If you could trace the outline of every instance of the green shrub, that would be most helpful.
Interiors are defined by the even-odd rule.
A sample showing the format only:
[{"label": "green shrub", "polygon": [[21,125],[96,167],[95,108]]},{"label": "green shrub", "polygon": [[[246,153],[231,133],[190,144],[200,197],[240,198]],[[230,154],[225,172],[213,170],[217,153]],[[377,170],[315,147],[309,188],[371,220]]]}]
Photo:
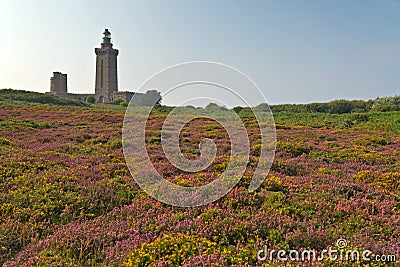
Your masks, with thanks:
[{"label": "green shrub", "polygon": [[95,103],[95,97],[94,96],[90,96],[86,98],[86,102],[89,103]]},{"label": "green shrub", "polygon": [[380,104],[373,107],[371,111],[382,112],[394,111],[398,111],[400,110],[400,106],[394,105],[396,104],[388,103],[386,104]]},{"label": "green shrub", "polygon": [[0,128],[2,128],[2,130],[7,129],[16,131],[20,131],[36,129],[45,129],[54,127],[49,123],[32,121],[33,120],[6,120],[0,122]]},{"label": "green shrub", "polygon": [[315,112],[322,113],[341,114],[355,112],[366,112],[370,110],[372,106],[373,102],[372,100],[367,101],[359,100],[345,100],[336,100],[326,103],[320,103],[298,104],[284,104],[271,106],[271,110],[274,112],[283,112],[283,111],[287,112],[304,113]]},{"label": "green shrub", "polygon": [[355,114],[351,114],[348,118],[354,122],[356,123],[365,122],[369,120],[369,117],[367,113],[353,113]]},{"label": "green shrub", "polygon": [[329,113],[334,114],[338,114],[349,113],[351,112],[353,107],[349,101],[345,100],[334,100],[336,101],[329,102],[328,105],[329,109]]},{"label": "green shrub", "polygon": [[0,146],[12,146],[16,144],[12,141],[6,138],[0,137]]},{"label": "green shrub", "polygon": [[121,99],[116,99],[112,101],[112,104],[117,105],[118,105],[124,101]]},{"label": "green shrub", "polygon": [[279,142],[279,140],[276,144],[276,148],[284,151],[290,154],[295,157],[301,156],[301,155],[305,154],[309,154],[311,150],[311,146],[309,145],[301,144],[297,143],[285,142]]},{"label": "green shrub", "polygon": [[374,100],[373,103],[374,106],[385,105],[385,104],[394,105],[398,107],[400,107],[400,95],[396,95],[396,96],[383,97],[379,97]]},{"label": "green shrub", "polygon": [[118,149],[122,147],[122,142],[121,138],[112,138],[107,141],[106,147],[113,149]]}]

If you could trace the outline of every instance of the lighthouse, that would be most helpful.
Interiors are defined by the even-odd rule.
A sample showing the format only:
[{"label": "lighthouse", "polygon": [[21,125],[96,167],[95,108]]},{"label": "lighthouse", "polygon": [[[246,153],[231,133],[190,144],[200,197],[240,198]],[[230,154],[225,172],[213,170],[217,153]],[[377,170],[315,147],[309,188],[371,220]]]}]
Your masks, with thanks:
[{"label": "lighthouse", "polygon": [[101,103],[109,103],[112,101],[112,97],[113,93],[118,91],[117,63],[117,58],[119,51],[113,48],[113,45],[111,41],[111,35],[110,30],[106,29],[103,33],[102,43],[100,48],[95,48],[96,60],[96,66],[95,89],[95,94],[96,102]]}]

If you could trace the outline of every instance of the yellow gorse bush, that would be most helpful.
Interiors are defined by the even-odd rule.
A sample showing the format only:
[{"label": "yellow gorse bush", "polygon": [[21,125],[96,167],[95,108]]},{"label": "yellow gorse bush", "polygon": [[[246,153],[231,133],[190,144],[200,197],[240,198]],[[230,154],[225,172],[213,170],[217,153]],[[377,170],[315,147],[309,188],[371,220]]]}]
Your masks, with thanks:
[{"label": "yellow gorse bush", "polygon": [[369,185],[391,190],[399,190],[400,188],[400,172],[392,172],[378,173],[380,172],[366,170],[362,170],[352,177],[356,181],[363,182]]},{"label": "yellow gorse bush", "polygon": [[[181,266],[194,257],[199,256],[213,255],[220,259],[227,264],[241,264],[255,258],[253,242],[247,247],[244,247],[238,250],[232,247],[230,248],[225,247],[223,248],[216,243],[205,238],[192,235],[184,234],[165,235],[157,239],[150,243],[143,243],[127,256],[121,265],[125,267],[160,266],[157,264],[161,263],[168,264],[168,266]],[[214,266],[221,266],[218,262]]]},{"label": "yellow gorse bush", "polygon": [[123,263],[123,266],[127,267],[140,266],[157,266],[156,263],[160,261],[166,261],[170,262],[171,266],[179,266],[186,260],[194,256],[212,254],[217,249],[217,244],[204,238],[192,236],[185,234],[180,234],[176,235],[166,235],[161,238],[158,238],[150,243],[144,243],[129,255]]}]

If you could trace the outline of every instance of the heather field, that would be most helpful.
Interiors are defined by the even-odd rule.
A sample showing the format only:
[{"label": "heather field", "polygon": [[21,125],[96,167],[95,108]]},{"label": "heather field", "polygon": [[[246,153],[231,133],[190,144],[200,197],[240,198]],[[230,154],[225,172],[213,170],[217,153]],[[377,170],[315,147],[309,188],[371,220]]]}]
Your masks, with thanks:
[{"label": "heather field", "polygon": [[[249,193],[247,189],[259,155],[260,148],[257,124],[253,117],[239,112],[250,135],[251,156],[245,175],[231,192],[214,203],[205,206],[188,208],[173,207],[157,201],[141,190],[131,176],[124,159],[121,138],[124,107],[109,105],[72,106],[31,103],[20,101],[2,101],[0,111],[0,261],[3,266],[286,266],[398,266],[400,252],[400,111],[335,114],[322,113],[274,112],[277,140],[275,158],[269,175],[257,191]],[[169,164],[162,152],[159,129],[166,115],[159,112],[151,115],[146,134],[146,143],[149,155],[156,169],[176,184],[189,186],[205,184],[217,178],[225,169],[229,160],[230,144],[227,134],[220,125],[210,120],[198,119],[187,124],[181,134],[181,150],[189,159],[199,157],[198,144],[205,137],[214,138],[218,149],[217,157],[208,169],[198,173],[186,173]],[[267,245],[269,249],[299,250],[314,249],[319,251],[335,247],[339,237],[347,241],[346,249],[372,250],[373,255],[397,255],[397,263],[335,261],[327,259],[320,262],[282,262],[277,259],[263,261],[257,260],[257,252]]]}]

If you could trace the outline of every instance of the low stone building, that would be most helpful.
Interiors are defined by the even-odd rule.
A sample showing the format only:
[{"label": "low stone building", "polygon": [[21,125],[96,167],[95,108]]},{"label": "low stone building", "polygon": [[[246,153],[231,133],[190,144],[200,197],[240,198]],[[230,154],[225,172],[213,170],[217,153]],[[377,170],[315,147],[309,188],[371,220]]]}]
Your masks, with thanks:
[{"label": "low stone building", "polygon": [[88,96],[96,96],[93,94],[80,94],[68,93],[67,86],[67,74],[64,74],[60,72],[53,72],[53,77],[50,78],[50,92],[51,94],[55,94],[60,97],[75,100],[81,101],[85,102]]},{"label": "low stone building", "polygon": [[50,93],[57,94],[67,94],[67,74],[64,74],[60,72],[53,72],[53,77],[50,78]]}]

